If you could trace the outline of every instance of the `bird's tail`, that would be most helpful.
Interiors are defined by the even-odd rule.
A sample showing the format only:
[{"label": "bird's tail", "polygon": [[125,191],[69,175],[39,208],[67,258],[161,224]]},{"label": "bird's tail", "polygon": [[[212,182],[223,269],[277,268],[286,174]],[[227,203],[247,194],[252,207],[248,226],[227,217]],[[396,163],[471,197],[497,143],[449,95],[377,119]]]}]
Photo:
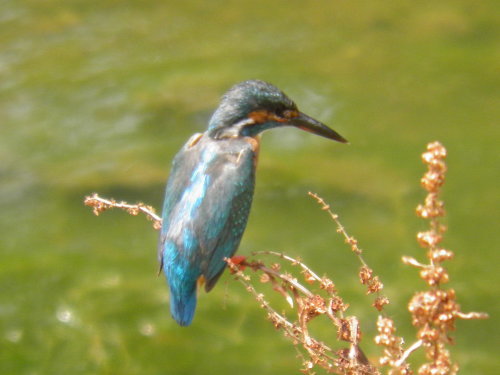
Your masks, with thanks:
[{"label": "bird's tail", "polygon": [[171,314],[178,324],[182,326],[186,326],[190,325],[193,319],[196,306],[197,296],[196,289],[196,281],[190,288],[178,290],[175,288],[170,287],[170,308]]}]

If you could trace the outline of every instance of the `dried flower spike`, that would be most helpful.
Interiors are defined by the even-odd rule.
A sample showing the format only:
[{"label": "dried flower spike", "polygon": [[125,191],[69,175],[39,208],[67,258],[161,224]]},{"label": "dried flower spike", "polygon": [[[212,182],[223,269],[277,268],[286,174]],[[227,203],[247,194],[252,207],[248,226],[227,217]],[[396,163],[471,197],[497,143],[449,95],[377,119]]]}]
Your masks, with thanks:
[{"label": "dried flower spike", "polygon": [[[418,233],[416,238],[419,245],[427,250],[426,254],[429,264],[423,264],[410,257],[403,257],[403,262],[416,267],[420,269],[420,277],[430,286],[430,290],[416,293],[409,303],[408,308],[412,316],[412,323],[418,330],[417,337],[419,345],[425,349],[428,362],[422,365],[419,370],[419,375],[452,375],[458,371],[458,365],[451,361],[450,354],[446,346],[453,343],[449,333],[455,329],[455,320],[465,315],[460,312],[460,307],[456,300],[454,289],[444,290],[439,287],[450,280],[447,270],[440,263],[453,258],[453,252],[438,246],[442,241],[446,227],[438,221],[445,215],[444,204],[439,198],[440,190],[445,181],[445,173],[447,169],[445,162],[447,151],[439,142],[434,142],[427,145],[427,151],[422,154],[422,159],[428,169],[421,180],[421,184],[427,193],[424,203],[419,205],[416,210],[418,216],[429,221],[429,229]],[[392,366],[393,370],[398,370],[389,356],[384,361]],[[469,316],[485,317],[485,314],[473,313]],[[388,348],[387,353],[392,353]]]}]

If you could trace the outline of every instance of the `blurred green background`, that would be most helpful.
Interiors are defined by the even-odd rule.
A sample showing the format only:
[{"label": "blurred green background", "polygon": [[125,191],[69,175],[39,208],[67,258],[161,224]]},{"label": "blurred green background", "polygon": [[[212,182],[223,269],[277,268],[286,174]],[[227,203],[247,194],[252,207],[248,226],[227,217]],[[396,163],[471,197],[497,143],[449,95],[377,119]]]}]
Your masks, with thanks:
[{"label": "blurred green background", "polygon": [[[492,317],[487,321],[458,322],[453,357],[461,364],[463,374],[497,374],[499,369],[498,348],[499,276],[497,251],[499,214],[498,97],[498,3],[491,1],[295,1],[236,1],[0,0],[0,374],[297,374],[300,362],[292,345],[265,320],[263,311],[241,285],[225,275],[211,294],[202,293],[193,326],[180,329],[169,316],[167,288],[163,277],[157,277],[156,234],[148,221],[115,210],[96,217],[81,202],[91,192],[132,202],[141,201],[160,207],[171,158],[192,133],[202,131],[221,94],[238,81],[253,78],[268,80],[283,89],[304,111],[330,125],[352,142],[348,147],[292,129],[273,130],[264,135],[253,210],[239,253],[248,254],[254,250],[276,250],[300,257],[320,274],[329,274],[351,306],[349,313],[360,316],[365,337],[363,346],[372,358],[380,353],[372,344],[376,316],[357,281],[357,262],[336,232],[333,224],[306,192],[315,191],[332,204],[350,233],[358,238],[367,260],[379,274],[393,303],[388,309],[409,344],[415,338],[405,306],[414,291],[424,287],[415,270],[400,263],[402,254],[424,258],[414,236],[426,224],[414,216],[414,207],[425,197],[418,180],[425,169],[419,158],[428,141],[440,140],[447,148],[449,171],[444,193],[449,229],[443,245],[457,254],[447,265],[463,311],[488,311]],[[325,324],[322,331],[334,341],[334,329]]]}]

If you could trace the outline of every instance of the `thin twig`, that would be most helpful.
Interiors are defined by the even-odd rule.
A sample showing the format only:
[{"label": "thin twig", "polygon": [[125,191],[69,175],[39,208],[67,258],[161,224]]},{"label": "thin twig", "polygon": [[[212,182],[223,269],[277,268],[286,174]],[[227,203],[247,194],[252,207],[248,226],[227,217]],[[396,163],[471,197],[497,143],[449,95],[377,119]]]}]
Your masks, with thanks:
[{"label": "thin twig", "polygon": [[489,317],[490,316],[486,313],[482,312],[474,312],[464,313],[459,311],[455,315],[461,319],[467,320],[478,319],[488,319]]},{"label": "thin twig", "polygon": [[339,219],[337,214],[336,214],[330,209],[330,205],[325,202],[322,198],[315,193],[311,192],[308,192],[308,195],[314,198],[321,206],[322,210],[326,211],[330,216],[337,226],[337,232],[341,234],[345,239],[346,243],[350,245],[352,250],[358,257],[360,261],[363,265],[368,267],[367,263],[364,260],[362,256],[362,249],[359,248],[357,244],[357,240],[353,237],[348,234],[345,228],[341,223]]},{"label": "thin twig", "polygon": [[413,344],[406,350],[405,350],[403,354],[394,364],[395,367],[400,367],[413,352],[422,346],[423,342],[422,340],[418,340]]},{"label": "thin twig", "polygon": [[93,213],[97,216],[101,213],[109,209],[114,208],[119,208],[127,212],[132,215],[136,216],[141,212],[145,214],[147,218],[153,222],[153,227],[157,230],[161,229],[162,222],[162,218],[157,215],[153,207],[140,203],[134,205],[123,202],[125,201],[118,202],[113,199],[109,199],[101,198],[96,192],[91,196],[87,196],[84,201],[84,204],[93,208]]},{"label": "thin twig", "polygon": [[270,251],[255,251],[251,253],[253,254],[251,255],[272,255],[284,259],[288,261],[293,265],[299,265],[307,274],[309,276],[317,281],[321,283],[322,282],[322,278],[320,277],[308,267],[308,266],[298,259],[292,257],[280,252]]}]

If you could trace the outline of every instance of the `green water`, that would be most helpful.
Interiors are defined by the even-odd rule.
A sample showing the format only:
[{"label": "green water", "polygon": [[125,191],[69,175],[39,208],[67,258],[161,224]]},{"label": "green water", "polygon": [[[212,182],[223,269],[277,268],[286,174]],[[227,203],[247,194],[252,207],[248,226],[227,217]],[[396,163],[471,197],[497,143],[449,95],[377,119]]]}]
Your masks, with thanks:
[{"label": "green water", "polygon": [[294,374],[300,363],[292,346],[264,320],[262,311],[241,286],[225,275],[212,293],[201,296],[193,327],[179,329],[169,316],[167,285],[156,274],[156,234],[146,220],[111,211],[97,218],[81,203],[84,196],[93,192],[133,202],[142,200],[159,208],[171,158],[191,134],[203,129],[221,94],[235,82],[255,77],[275,83],[292,97],[303,111],[329,124],[352,142],[350,146],[341,145],[291,129],[275,130],[264,135],[255,201],[240,252],[273,249],[301,257],[320,274],[328,273],[352,307],[351,313],[362,316],[366,351],[373,357],[379,351],[370,344],[376,317],[356,280],[357,264],[325,214],[306,194],[311,189],[329,201],[366,251],[366,259],[378,272],[394,305],[387,310],[400,324],[400,331],[410,343],[413,337],[405,307],[414,290],[422,287],[416,271],[400,264],[401,255],[423,256],[414,239],[422,224],[412,213],[423,196],[418,181],[424,169],[418,157],[428,141],[439,140],[449,149],[449,170],[445,192],[449,230],[444,245],[457,253],[450,265],[451,282],[464,311],[488,311],[492,317],[487,321],[459,322],[453,352],[465,374],[496,374],[498,370],[498,257],[498,136],[498,43],[498,5],[492,1],[310,1],[180,1],[0,0],[0,374]]}]

